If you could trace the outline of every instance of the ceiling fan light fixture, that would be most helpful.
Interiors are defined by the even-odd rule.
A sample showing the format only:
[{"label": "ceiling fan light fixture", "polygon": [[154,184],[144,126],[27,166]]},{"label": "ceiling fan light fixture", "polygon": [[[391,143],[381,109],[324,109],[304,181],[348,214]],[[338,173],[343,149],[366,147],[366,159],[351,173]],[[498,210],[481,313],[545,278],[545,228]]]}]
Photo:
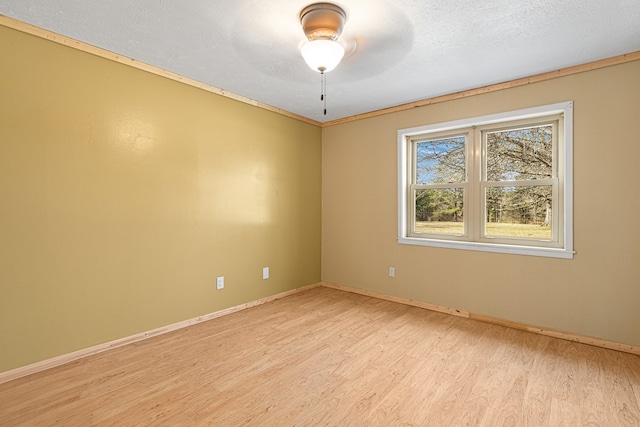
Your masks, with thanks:
[{"label": "ceiling fan light fixture", "polygon": [[302,56],[309,67],[315,71],[323,73],[331,71],[339,64],[343,57],[345,52],[344,47],[336,41],[328,39],[318,39],[316,40],[308,41],[302,45],[300,50]]},{"label": "ceiling fan light fixture", "polygon": [[311,4],[302,9],[299,15],[300,23],[308,41],[303,44],[300,49],[302,56],[310,68],[321,73],[330,71],[338,65],[344,56],[345,49],[337,40],[342,32],[343,27],[346,21],[346,13],[342,8],[334,4],[325,2]]},{"label": "ceiling fan light fixture", "polygon": [[345,53],[345,48],[337,40],[340,36],[346,20],[346,12],[340,7],[331,3],[314,3],[303,8],[299,14],[300,23],[307,39],[300,47],[302,57],[311,69],[321,74],[321,93],[320,100],[324,102],[324,115],[327,114],[326,72],[333,70],[341,61]]}]

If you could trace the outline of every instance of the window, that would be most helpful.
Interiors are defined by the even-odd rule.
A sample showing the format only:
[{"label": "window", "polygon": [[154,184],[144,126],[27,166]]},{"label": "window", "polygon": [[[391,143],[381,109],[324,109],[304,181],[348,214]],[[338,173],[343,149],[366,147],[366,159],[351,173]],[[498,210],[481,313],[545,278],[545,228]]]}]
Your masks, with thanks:
[{"label": "window", "polygon": [[398,211],[398,243],[430,246],[566,258],[573,258],[572,236],[572,102],[567,102],[533,108],[402,130],[398,131]]}]

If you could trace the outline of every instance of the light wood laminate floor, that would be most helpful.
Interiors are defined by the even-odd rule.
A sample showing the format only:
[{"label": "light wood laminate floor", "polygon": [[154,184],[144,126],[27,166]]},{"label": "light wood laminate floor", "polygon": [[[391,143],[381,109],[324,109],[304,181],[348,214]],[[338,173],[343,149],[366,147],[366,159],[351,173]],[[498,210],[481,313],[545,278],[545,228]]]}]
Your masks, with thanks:
[{"label": "light wood laminate floor", "polygon": [[66,365],[0,385],[0,426],[82,426],[97,425],[230,426],[245,425],[268,426],[549,426],[640,426],[640,357],[438,313],[368,297],[321,287],[181,330],[99,354]]}]

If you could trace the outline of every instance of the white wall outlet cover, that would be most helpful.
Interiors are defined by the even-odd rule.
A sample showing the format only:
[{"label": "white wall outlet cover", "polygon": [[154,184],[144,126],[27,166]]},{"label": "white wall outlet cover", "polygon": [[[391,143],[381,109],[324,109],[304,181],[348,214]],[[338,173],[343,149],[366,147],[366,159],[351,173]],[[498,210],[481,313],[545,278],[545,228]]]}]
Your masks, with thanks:
[{"label": "white wall outlet cover", "polygon": [[264,279],[269,279],[269,267],[265,267],[263,268],[262,277]]},{"label": "white wall outlet cover", "polygon": [[217,277],[216,282],[216,288],[219,289],[223,289],[224,287],[224,277],[220,276],[222,277]]}]

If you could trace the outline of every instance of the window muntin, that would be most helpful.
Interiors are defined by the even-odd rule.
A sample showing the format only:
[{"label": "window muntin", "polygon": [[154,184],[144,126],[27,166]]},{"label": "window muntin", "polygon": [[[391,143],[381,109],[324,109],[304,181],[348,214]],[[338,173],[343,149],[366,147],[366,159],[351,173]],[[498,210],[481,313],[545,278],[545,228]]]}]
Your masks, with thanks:
[{"label": "window muntin", "polygon": [[572,102],[510,112],[398,131],[399,163],[399,243],[571,258],[573,254],[571,220],[572,210],[571,193]]}]

